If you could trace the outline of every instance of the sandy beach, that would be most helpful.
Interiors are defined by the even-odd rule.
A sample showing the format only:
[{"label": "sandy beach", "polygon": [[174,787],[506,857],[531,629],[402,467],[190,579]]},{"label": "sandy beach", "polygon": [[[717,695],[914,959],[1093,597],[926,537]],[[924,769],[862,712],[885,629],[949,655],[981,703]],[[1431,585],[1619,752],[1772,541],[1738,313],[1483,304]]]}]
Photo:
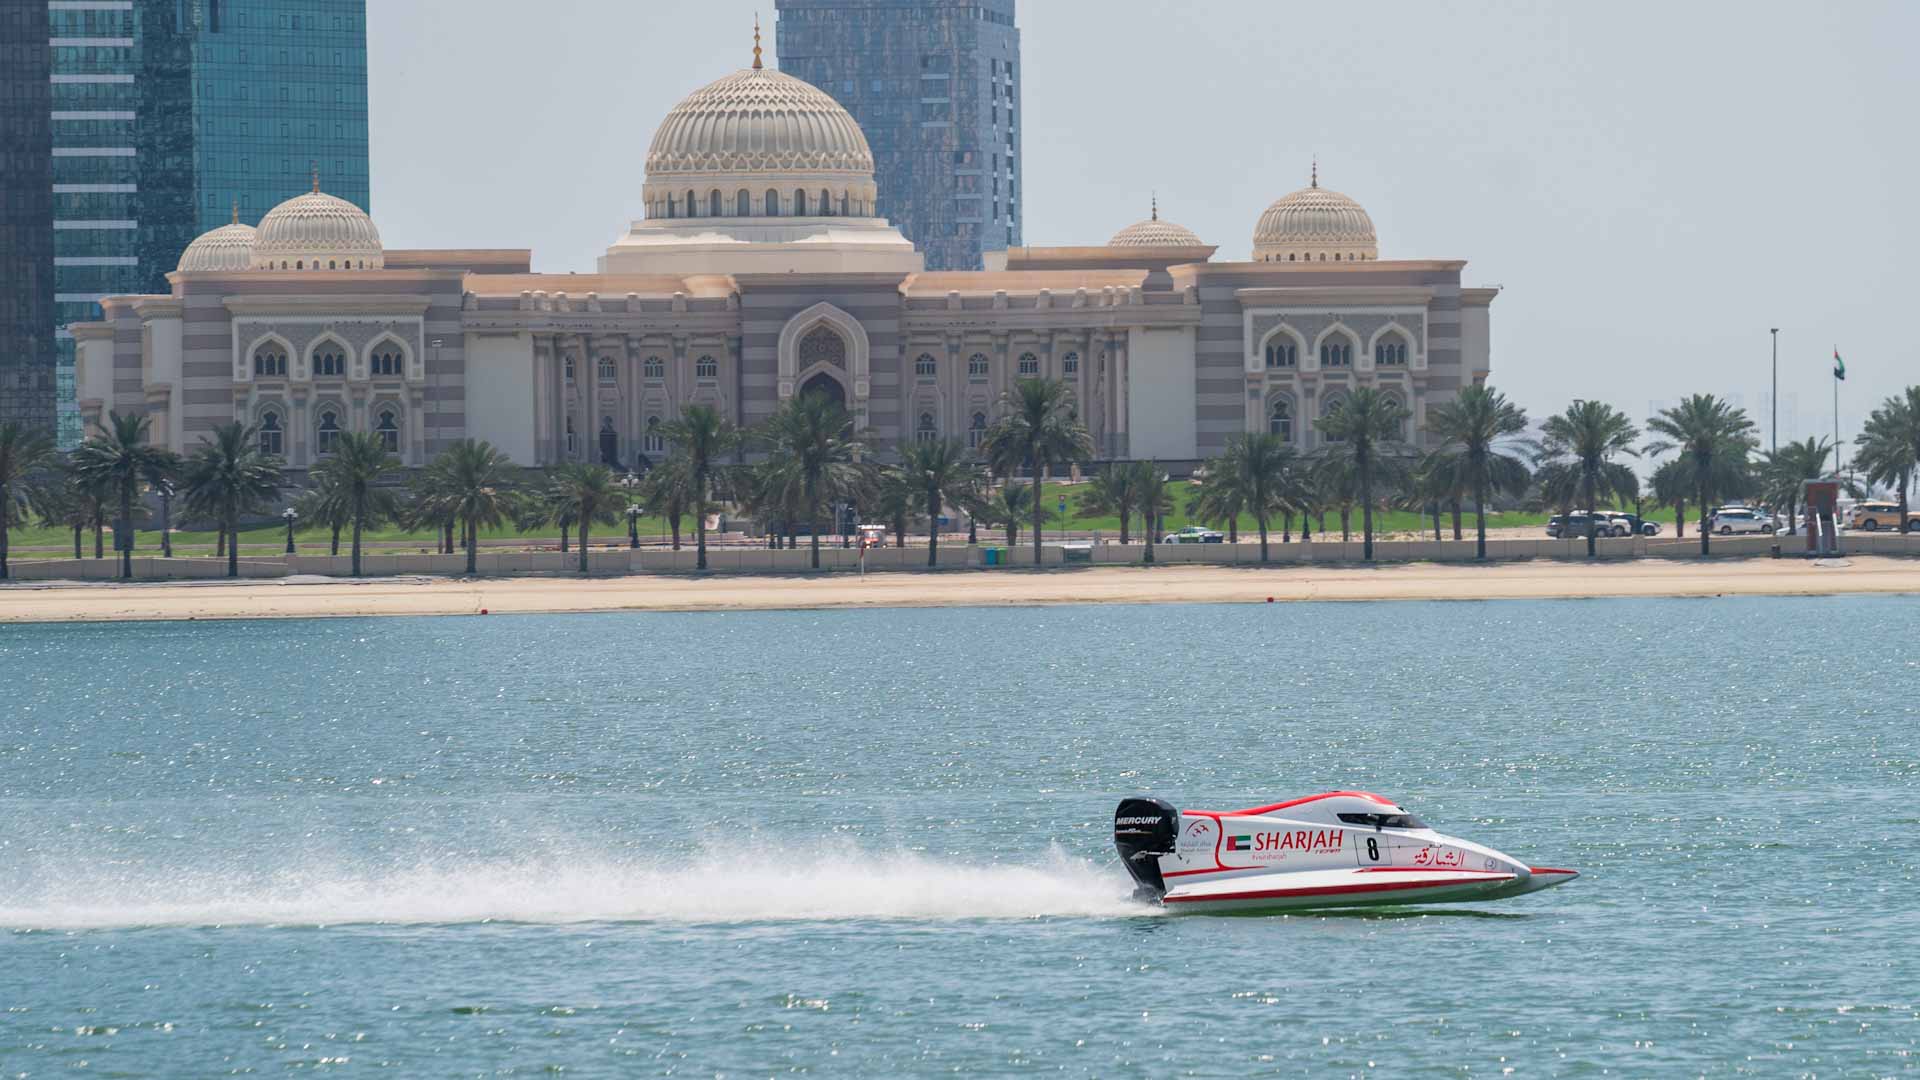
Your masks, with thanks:
[{"label": "sandy beach", "polygon": [[645,575],[591,578],[519,577],[481,579],[391,578],[356,581],[300,579],[155,584],[39,583],[0,586],[0,622],[93,621],[608,611],[709,611],[926,606],[994,606],[1087,603],[1259,603],[1268,601],[1471,600],[1669,596],[1875,594],[1920,593],[1920,559],[1856,556],[1828,561],[1741,559],[1708,562],[1649,559],[1588,564],[1544,561],[1475,565],[1413,563],[1362,567],[1235,567],[1198,565],[914,573],[725,576]]}]

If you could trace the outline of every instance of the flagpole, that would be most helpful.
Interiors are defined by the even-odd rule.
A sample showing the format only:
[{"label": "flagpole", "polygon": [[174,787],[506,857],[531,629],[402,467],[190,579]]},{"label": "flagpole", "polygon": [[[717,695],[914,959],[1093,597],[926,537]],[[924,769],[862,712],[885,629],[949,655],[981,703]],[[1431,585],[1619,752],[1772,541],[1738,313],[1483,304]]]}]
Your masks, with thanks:
[{"label": "flagpole", "polygon": [[1833,397],[1835,472],[1836,480],[1840,478],[1842,469],[1840,434],[1840,428],[1838,414],[1838,387],[1841,380],[1836,372],[1832,379],[1833,389]]},{"label": "flagpole", "polygon": [[1771,449],[1777,455],[1778,380],[1777,337],[1780,328],[1770,328],[1770,333],[1772,340],[1772,379],[1771,410],[1772,414]]}]

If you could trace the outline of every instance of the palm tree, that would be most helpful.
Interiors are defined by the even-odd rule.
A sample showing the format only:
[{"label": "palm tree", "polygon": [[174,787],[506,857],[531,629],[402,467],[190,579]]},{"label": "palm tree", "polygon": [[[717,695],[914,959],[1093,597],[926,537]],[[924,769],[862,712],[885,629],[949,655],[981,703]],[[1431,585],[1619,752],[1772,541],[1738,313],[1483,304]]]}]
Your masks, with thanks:
[{"label": "palm tree", "polygon": [[550,472],[541,479],[538,486],[524,492],[514,502],[513,519],[515,530],[522,533],[551,526],[558,528],[560,533],[560,553],[564,555],[571,551],[570,538],[578,507],[555,481],[555,475]]},{"label": "palm tree", "polygon": [[675,445],[675,452],[685,454],[692,496],[691,508],[696,518],[697,570],[707,570],[705,521],[712,492],[715,466],[741,440],[737,429],[709,405],[689,405],[680,417],[662,426],[662,435]]},{"label": "palm tree", "polygon": [[1012,468],[1023,462],[1032,470],[1034,566],[1042,565],[1042,522],[1045,511],[1043,485],[1047,467],[1086,460],[1092,453],[1091,437],[1078,418],[1067,383],[1058,379],[1021,379],[1001,398],[1002,416],[985,434],[981,447],[989,460],[1004,466],[1005,475],[1012,476]]},{"label": "palm tree", "polygon": [[[1229,543],[1238,543],[1238,520],[1246,510],[1245,492],[1237,482],[1237,476],[1227,469],[1219,458],[1207,460],[1190,480],[1186,514],[1189,519],[1227,530]],[[1150,523],[1147,532],[1153,530]]]},{"label": "palm tree", "polygon": [[133,528],[134,501],[140,484],[149,477],[166,475],[172,470],[171,455],[146,441],[150,420],[145,415],[124,415],[110,410],[106,423],[77,448],[72,459],[72,470],[88,483],[107,490],[118,503],[116,546],[120,553],[121,580],[130,580],[132,576]]},{"label": "palm tree", "polygon": [[1052,515],[1043,506],[1035,513],[1032,485],[1008,481],[998,488],[975,507],[978,519],[988,524],[1005,528],[1007,546],[1011,549],[1016,546],[1022,521],[1032,519],[1036,524],[1036,528]]},{"label": "palm tree", "polygon": [[1826,462],[1832,451],[1832,444],[1824,438],[1812,437],[1805,440],[1789,443],[1774,451],[1759,454],[1757,478],[1761,485],[1762,498],[1772,507],[1786,506],[1788,531],[1796,529],[1796,510],[1805,481],[1824,476]]},{"label": "palm tree", "polygon": [[339,436],[334,453],[315,471],[326,474],[328,480],[341,488],[351,524],[351,572],[354,577],[362,576],[362,536],[365,527],[396,517],[400,510],[399,500],[393,489],[381,485],[380,481],[400,467],[399,463],[386,449],[378,435],[366,432],[346,432]]},{"label": "palm tree", "polygon": [[1638,480],[1632,469],[1611,459],[1620,454],[1639,456],[1633,444],[1641,434],[1635,425],[1622,413],[1605,403],[1593,400],[1576,401],[1564,413],[1549,418],[1543,426],[1542,452],[1547,460],[1565,462],[1572,466],[1578,479],[1578,488],[1588,518],[1586,551],[1591,559],[1597,554],[1597,502],[1603,500],[1612,503],[1620,499],[1632,499],[1638,492]]},{"label": "palm tree", "polygon": [[1894,488],[1897,495],[1902,533],[1911,531],[1909,491],[1915,471],[1920,469],[1920,385],[1906,388],[1903,394],[1889,397],[1871,415],[1860,436],[1856,439],[1859,449],[1855,457],[1855,466],[1863,471],[1867,483]]},{"label": "palm tree", "polygon": [[1130,467],[1135,471],[1134,485],[1139,493],[1146,517],[1146,545],[1143,557],[1144,564],[1153,564],[1155,560],[1155,536],[1159,528],[1161,514],[1170,508],[1171,496],[1169,488],[1169,475],[1151,460],[1133,462]]},{"label": "palm tree", "polygon": [[900,449],[901,459],[899,470],[918,495],[918,509],[927,514],[929,543],[928,567],[936,567],[939,522],[949,502],[960,503],[972,489],[974,476],[967,449],[956,439],[936,439],[931,441],[903,443]]},{"label": "palm tree", "polygon": [[1292,447],[1277,435],[1268,433],[1249,433],[1231,437],[1221,455],[1208,463],[1206,484],[1233,494],[1224,498],[1252,513],[1258,530],[1261,563],[1269,559],[1269,524],[1273,514],[1296,504],[1302,482],[1299,457]]},{"label": "palm tree", "polygon": [[865,447],[851,434],[851,418],[842,404],[822,393],[812,391],[787,400],[779,406],[758,432],[776,459],[784,459],[795,469],[800,488],[801,510],[810,526],[811,567],[818,569],[822,512],[829,501],[852,500],[869,487],[870,477],[859,459]]},{"label": "palm tree", "polygon": [[1442,444],[1442,452],[1452,459],[1451,471],[1457,482],[1471,491],[1476,511],[1477,559],[1486,559],[1486,506],[1493,493],[1503,491],[1518,496],[1528,487],[1529,475],[1525,461],[1513,450],[1523,445],[1519,441],[1529,422],[1524,410],[1490,387],[1482,384],[1464,388],[1455,399],[1428,409],[1428,428]]},{"label": "palm tree", "polygon": [[647,473],[641,492],[641,497],[646,513],[664,516],[669,524],[672,550],[677,552],[681,547],[681,522],[694,501],[688,457],[683,453],[676,451],[668,456]]},{"label": "palm tree", "polygon": [[8,578],[9,535],[15,524],[33,507],[30,494],[43,479],[42,474],[51,469],[56,460],[52,440],[45,432],[18,422],[0,422],[0,581]]},{"label": "palm tree", "polygon": [[286,483],[278,462],[258,450],[258,429],[237,421],[215,428],[210,438],[202,443],[187,461],[183,473],[183,492],[188,507],[200,515],[214,518],[227,541],[228,577],[238,577],[238,534],[240,517],[275,499]]},{"label": "palm tree", "polygon": [[427,469],[427,497],[444,509],[445,514],[459,524],[466,555],[466,574],[477,574],[477,535],[480,527],[496,528],[510,518],[515,498],[514,490],[518,477],[510,458],[483,440],[461,439],[448,446]]},{"label": "palm tree", "polygon": [[1117,464],[1103,470],[1089,481],[1080,497],[1078,505],[1080,514],[1084,517],[1116,516],[1119,521],[1121,545],[1130,543],[1130,519],[1140,508],[1139,495],[1133,484],[1135,472]]},{"label": "palm tree", "polygon": [[584,574],[589,573],[589,532],[591,524],[616,524],[626,504],[625,496],[611,470],[606,465],[572,462],[555,467],[551,489],[556,497],[573,505],[573,516],[578,525],[579,570]]},{"label": "palm tree", "polygon": [[[1661,505],[1674,507],[1677,538],[1684,538],[1687,500],[1694,488],[1686,461],[1681,458],[1660,464],[1653,472],[1651,482],[1655,498]],[[1702,527],[1706,524],[1703,516]]]},{"label": "palm tree", "polygon": [[1710,529],[1706,527],[1709,511],[1717,497],[1737,492],[1747,481],[1748,457],[1757,444],[1753,434],[1755,426],[1742,409],[1732,407],[1712,394],[1695,394],[1649,419],[1648,428],[1672,441],[1649,445],[1649,451],[1656,454],[1676,448],[1682,451],[1701,517],[1701,555],[1710,555]]},{"label": "palm tree", "polygon": [[1410,414],[1400,401],[1371,386],[1356,388],[1319,421],[1320,431],[1329,441],[1321,452],[1324,461],[1349,464],[1357,482],[1357,492],[1363,515],[1363,558],[1370,562],[1373,557],[1373,515],[1375,480],[1392,481],[1404,475],[1408,464],[1401,432]]},{"label": "palm tree", "polygon": [[1449,494],[1456,489],[1452,457],[1442,450],[1423,455],[1411,471],[1407,488],[1401,493],[1400,508],[1431,518],[1435,542],[1443,540],[1441,517],[1442,505]]},{"label": "palm tree", "polygon": [[309,475],[309,486],[295,498],[293,505],[301,521],[313,526],[327,527],[330,532],[330,556],[338,557],[342,530],[351,522],[350,510],[342,488],[323,472],[315,471]]},{"label": "palm tree", "polygon": [[[894,535],[896,546],[905,548],[910,516],[918,511],[924,496],[916,482],[898,467],[888,467],[880,470],[873,478],[867,494],[871,501],[874,519],[887,523]],[[937,529],[937,520],[931,527]]]},{"label": "palm tree", "polygon": [[28,500],[40,523],[44,527],[70,529],[75,560],[83,558],[84,533],[94,521],[97,500],[86,500],[63,468],[42,474],[32,482]]}]

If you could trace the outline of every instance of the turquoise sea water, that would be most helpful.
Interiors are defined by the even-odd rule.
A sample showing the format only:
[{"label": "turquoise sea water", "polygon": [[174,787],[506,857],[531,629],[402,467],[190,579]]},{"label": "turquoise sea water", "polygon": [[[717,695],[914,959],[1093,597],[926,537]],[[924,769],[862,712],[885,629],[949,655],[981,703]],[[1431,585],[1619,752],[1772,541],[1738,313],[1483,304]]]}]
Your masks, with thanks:
[{"label": "turquoise sea water", "polygon": [[[315,1071],[403,1076],[1239,1075],[1890,1076],[1920,1069],[1920,599],[1818,598],[597,615],[0,627],[0,1076],[204,1076]],[[1108,834],[1117,796],[1147,791],[1191,807],[1230,808],[1342,786],[1381,791],[1448,831],[1587,876],[1543,894],[1476,908],[1263,918],[1164,917],[1132,904]]]}]

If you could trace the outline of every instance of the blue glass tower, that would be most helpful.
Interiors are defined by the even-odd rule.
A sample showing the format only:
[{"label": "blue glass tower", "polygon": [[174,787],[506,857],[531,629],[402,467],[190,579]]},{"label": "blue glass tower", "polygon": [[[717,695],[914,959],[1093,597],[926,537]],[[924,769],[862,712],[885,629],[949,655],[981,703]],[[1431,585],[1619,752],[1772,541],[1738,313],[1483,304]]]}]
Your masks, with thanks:
[{"label": "blue glass tower", "polygon": [[328,190],[365,207],[369,204],[365,0],[44,0],[50,68],[53,309],[60,441],[69,446],[81,436],[73,385],[73,344],[64,327],[99,316],[97,301],[106,294],[167,292],[166,276],[193,237],[233,218],[255,224],[273,205],[307,188],[312,168],[319,168]]},{"label": "blue glass tower", "polygon": [[1019,33],[1015,23],[1015,0],[776,0],[778,66],[833,96],[860,124],[875,157],[878,213],[891,221],[923,252],[928,269],[980,270],[983,253],[1021,245],[1022,213],[1019,152]]}]

